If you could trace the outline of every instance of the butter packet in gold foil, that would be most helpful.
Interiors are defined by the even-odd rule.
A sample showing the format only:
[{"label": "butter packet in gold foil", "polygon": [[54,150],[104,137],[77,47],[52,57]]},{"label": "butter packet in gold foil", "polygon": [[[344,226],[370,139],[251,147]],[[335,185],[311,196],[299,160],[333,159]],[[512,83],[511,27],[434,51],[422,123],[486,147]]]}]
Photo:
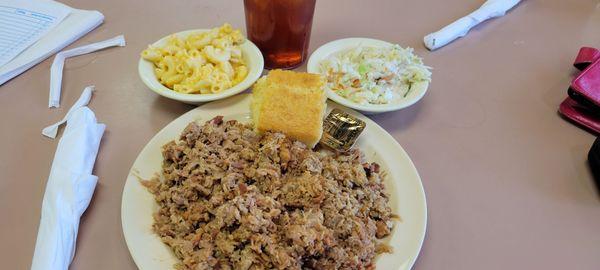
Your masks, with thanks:
[{"label": "butter packet in gold foil", "polygon": [[320,141],[321,144],[339,151],[348,151],[354,144],[366,126],[365,122],[353,116],[338,109],[333,109],[325,119],[323,125],[323,134]]}]

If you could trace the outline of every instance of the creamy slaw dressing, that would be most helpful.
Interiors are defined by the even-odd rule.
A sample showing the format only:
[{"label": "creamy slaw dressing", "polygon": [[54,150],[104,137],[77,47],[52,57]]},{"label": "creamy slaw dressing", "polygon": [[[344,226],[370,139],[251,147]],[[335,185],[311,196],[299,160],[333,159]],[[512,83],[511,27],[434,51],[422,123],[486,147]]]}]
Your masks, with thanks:
[{"label": "creamy slaw dressing", "polygon": [[412,83],[430,81],[431,75],[430,68],[424,65],[421,58],[415,55],[412,48],[403,48],[396,44],[390,46],[382,47],[360,46],[334,54],[320,63],[321,72],[327,77],[327,87],[342,97],[359,104],[385,104],[396,103],[407,97],[411,90]]}]

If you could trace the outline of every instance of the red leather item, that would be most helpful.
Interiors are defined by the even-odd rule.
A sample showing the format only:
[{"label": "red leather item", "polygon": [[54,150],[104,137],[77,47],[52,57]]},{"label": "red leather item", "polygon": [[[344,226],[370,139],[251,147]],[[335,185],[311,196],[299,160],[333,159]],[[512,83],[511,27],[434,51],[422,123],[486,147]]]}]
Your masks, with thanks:
[{"label": "red leather item", "polygon": [[597,60],[586,68],[583,72],[572,81],[571,86],[569,90],[569,95],[574,99],[579,102],[583,105],[590,106],[592,110],[596,110],[600,114],[600,60]]},{"label": "red leather item", "polygon": [[560,104],[559,111],[563,116],[572,121],[585,127],[591,131],[595,132],[596,134],[600,134],[600,116],[594,113],[587,108],[581,105],[569,97],[568,97]]},{"label": "red leather item", "polygon": [[579,52],[574,63],[575,67],[583,71],[572,81],[568,93],[569,97],[560,104],[559,111],[563,116],[581,125],[600,135],[600,51],[594,48],[582,47]]},{"label": "red leather item", "polygon": [[578,69],[580,70],[584,70],[587,66],[594,62],[595,62],[600,59],[600,50],[594,48],[588,47],[582,47],[579,52],[575,60],[573,65]]}]

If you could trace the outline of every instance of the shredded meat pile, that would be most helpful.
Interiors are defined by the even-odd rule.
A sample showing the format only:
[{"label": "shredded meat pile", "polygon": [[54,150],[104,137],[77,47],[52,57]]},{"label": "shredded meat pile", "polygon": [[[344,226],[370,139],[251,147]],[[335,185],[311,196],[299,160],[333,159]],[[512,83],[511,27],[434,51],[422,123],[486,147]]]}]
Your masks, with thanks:
[{"label": "shredded meat pile", "polygon": [[182,261],[174,267],[180,269],[374,269],[373,260],[377,253],[391,252],[390,248],[376,240],[390,234],[393,221],[378,163],[362,163],[362,153],[356,149],[346,153],[336,153],[326,150],[313,151],[300,142],[292,140],[280,133],[256,134],[251,126],[234,121],[223,122],[222,117],[217,117],[201,125],[193,122],[186,127],[179,140],[170,142],[163,146],[163,174],[143,183],[155,196],[160,208],[155,215],[154,230]]}]

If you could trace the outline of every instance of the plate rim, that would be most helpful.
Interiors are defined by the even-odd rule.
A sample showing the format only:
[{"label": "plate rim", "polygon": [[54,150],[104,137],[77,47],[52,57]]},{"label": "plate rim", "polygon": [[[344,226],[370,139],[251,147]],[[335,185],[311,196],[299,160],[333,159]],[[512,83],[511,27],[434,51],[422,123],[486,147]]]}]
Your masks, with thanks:
[{"label": "plate rim", "polygon": [[[409,259],[401,264],[398,263],[399,270],[406,270],[411,269],[419,256],[424,242],[427,231],[428,218],[427,201],[426,195],[421,177],[412,160],[408,154],[396,139],[388,132],[371,119],[353,110],[329,101],[328,106],[341,109],[367,121],[367,124],[371,124],[384,136],[397,145],[400,154],[409,161],[407,165],[412,169],[418,181],[418,195],[422,200],[416,203],[422,203],[418,207],[422,208],[422,225],[419,229],[418,242],[418,248],[414,250],[413,254],[408,255]],[[202,111],[204,106],[199,106],[183,114],[174,119],[158,131],[146,144],[140,151],[138,155],[132,164],[127,176],[123,189],[121,200],[120,214],[122,231],[128,250],[138,269],[142,269],[140,265],[143,265],[134,254],[132,241],[126,232],[128,231],[125,217],[126,209],[125,203],[128,192],[128,186],[131,185],[130,178],[134,178],[139,179],[136,170],[135,165],[141,157],[141,154],[149,148],[152,141],[158,139],[159,135],[164,132],[172,125],[181,118],[187,117],[191,115],[195,115]],[[246,99],[250,98],[251,94],[242,94],[223,100],[215,101],[222,102],[228,101],[234,104],[242,102]],[[208,105],[215,102],[204,104]]]}]

